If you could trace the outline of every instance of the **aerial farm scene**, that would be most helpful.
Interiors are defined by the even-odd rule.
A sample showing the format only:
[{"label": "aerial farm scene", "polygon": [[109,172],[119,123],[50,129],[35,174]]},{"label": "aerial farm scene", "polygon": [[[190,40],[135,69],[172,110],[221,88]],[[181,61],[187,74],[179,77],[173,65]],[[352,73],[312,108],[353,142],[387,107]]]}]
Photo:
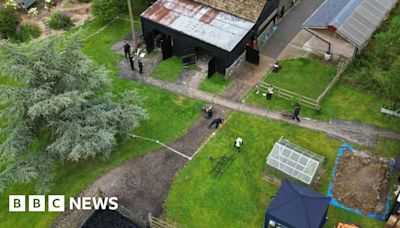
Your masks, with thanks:
[{"label": "aerial farm scene", "polygon": [[400,3],[396,0],[0,0],[0,228],[248,228],[400,228]]}]

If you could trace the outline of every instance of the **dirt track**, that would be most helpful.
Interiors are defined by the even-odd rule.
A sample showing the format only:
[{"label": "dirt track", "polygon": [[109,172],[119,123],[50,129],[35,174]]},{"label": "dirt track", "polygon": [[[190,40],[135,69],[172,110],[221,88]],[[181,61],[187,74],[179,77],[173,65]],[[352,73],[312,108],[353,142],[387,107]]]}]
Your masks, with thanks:
[{"label": "dirt track", "polygon": [[[105,195],[118,197],[118,203],[127,209],[137,217],[135,219],[147,224],[147,214],[150,212],[157,217],[161,214],[163,202],[166,198],[173,180],[176,174],[189,160],[165,148],[161,149],[138,158],[130,160],[123,165],[112,170],[97,180],[79,195],[84,196],[93,196],[99,188]],[[209,129],[208,126],[210,121],[201,116],[186,133],[183,137],[168,145],[172,148],[189,156],[192,156],[204,142],[209,137],[215,132],[215,128]],[[60,217],[56,223],[55,227],[72,227],[71,220],[73,221],[77,212],[69,212]],[[216,107],[214,117],[219,116],[224,118],[227,113],[227,109]]]},{"label": "dirt track", "polygon": [[385,210],[385,204],[388,197],[390,172],[390,160],[369,155],[361,152],[359,153],[354,153],[350,151],[345,151],[339,163],[336,168],[336,175],[333,183],[333,187],[332,191],[334,198],[343,204],[351,208],[358,209],[365,214],[383,214]]}]

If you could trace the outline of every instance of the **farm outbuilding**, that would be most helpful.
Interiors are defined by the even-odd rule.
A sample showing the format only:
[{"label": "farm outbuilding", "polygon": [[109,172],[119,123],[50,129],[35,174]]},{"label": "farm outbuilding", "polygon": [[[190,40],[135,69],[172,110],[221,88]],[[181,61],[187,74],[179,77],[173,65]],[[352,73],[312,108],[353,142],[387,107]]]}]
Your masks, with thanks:
[{"label": "farm outbuilding", "polygon": [[303,28],[314,35],[308,45],[317,50],[323,48],[325,52],[335,55],[342,56],[350,58],[359,53],[361,49],[367,45],[373,34],[387,17],[396,4],[398,0],[326,0],[303,24]]},{"label": "farm outbuilding", "polygon": [[271,226],[291,228],[321,228],[326,222],[326,216],[329,208],[330,198],[319,193],[291,182],[287,180],[283,180],[280,188],[270,204],[265,217],[264,227],[267,228]]},{"label": "farm outbuilding", "polygon": [[258,64],[259,59],[258,46],[258,40],[268,35],[275,25],[275,19],[277,15],[278,0],[243,0],[239,1],[229,0],[158,0],[144,12],[141,15],[142,27],[145,41],[148,51],[152,51],[155,47],[160,47],[165,60],[173,55],[181,57],[183,64],[194,63],[200,59],[205,61],[208,65],[208,74],[209,76],[217,72],[228,76],[232,74],[241,63],[245,60]]}]

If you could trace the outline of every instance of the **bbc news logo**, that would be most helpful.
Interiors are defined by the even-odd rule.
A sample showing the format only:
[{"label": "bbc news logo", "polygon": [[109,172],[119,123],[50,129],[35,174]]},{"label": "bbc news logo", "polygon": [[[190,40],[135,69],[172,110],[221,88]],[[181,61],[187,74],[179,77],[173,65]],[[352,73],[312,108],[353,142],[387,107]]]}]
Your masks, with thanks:
[{"label": "bbc news logo", "polygon": [[46,201],[46,196],[42,195],[31,195],[27,196],[23,195],[9,195],[9,211],[12,212],[45,212],[47,204],[47,211],[52,212],[64,212],[66,205],[71,210],[103,210],[107,209],[112,210],[118,210],[118,197],[70,197],[67,205],[65,203],[65,195],[48,195]]}]

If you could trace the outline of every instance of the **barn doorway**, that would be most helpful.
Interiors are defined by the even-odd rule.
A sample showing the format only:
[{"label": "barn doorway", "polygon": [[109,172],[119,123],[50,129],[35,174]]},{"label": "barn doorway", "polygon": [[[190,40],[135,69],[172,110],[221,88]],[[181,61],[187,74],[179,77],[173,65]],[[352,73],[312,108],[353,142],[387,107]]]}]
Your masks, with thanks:
[{"label": "barn doorway", "polygon": [[[152,36],[153,38],[154,36],[153,43],[152,47],[153,46],[157,48],[160,48],[162,53],[162,59],[165,60],[173,56],[173,52],[172,39],[167,35],[157,30],[154,30]],[[146,41],[149,42],[151,41]]]},{"label": "barn doorway", "polygon": [[208,64],[210,60],[213,56],[212,57],[211,53],[204,49],[199,47],[196,47],[196,62],[199,68],[203,70],[203,71],[207,71],[208,69]]}]

